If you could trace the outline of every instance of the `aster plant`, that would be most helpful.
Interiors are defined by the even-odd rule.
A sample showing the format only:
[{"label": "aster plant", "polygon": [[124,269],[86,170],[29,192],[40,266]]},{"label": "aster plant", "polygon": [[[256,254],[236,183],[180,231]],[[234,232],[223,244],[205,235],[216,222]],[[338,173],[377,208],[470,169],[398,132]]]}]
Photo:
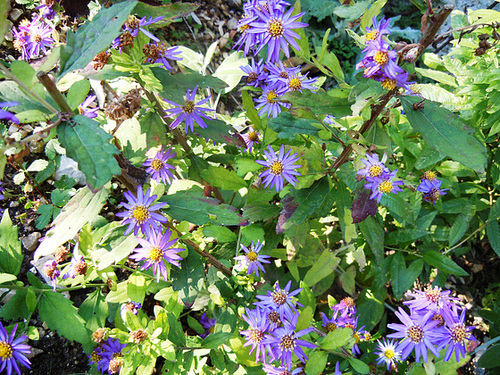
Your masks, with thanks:
[{"label": "aster plant", "polygon": [[271,256],[260,254],[259,253],[264,245],[258,240],[255,245],[253,241],[251,243],[250,250],[242,244],[240,245],[245,254],[240,256],[233,258],[240,263],[240,268],[247,268],[247,274],[249,275],[255,272],[256,276],[259,277],[259,269],[265,273],[265,270],[262,263],[269,263],[271,262],[267,259]]},{"label": "aster plant", "polygon": [[173,172],[176,168],[171,164],[167,163],[167,161],[176,157],[176,153],[170,147],[166,152],[163,145],[160,150],[156,154],[153,158],[148,158],[142,165],[148,167],[145,171],[152,175],[151,176],[152,179],[157,182],[162,182],[165,184],[171,184],[174,177]]},{"label": "aster plant", "polygon": [[300,176],[300,173],[295,170],[302,166],[294,164],[299,160],[299,158],[296,153],[291,155],[291,150],[289,150],[285,153],[284,145],[281,145],[278,155],[277,155],[269,144],[268,151],[264,150],[264,154],[268,160],[256,160],[257,163],[268,168],[258,176],[263,179],[265,187],[269,186],[274,187],[277,192],[283,190],[284,184],[284,179],[294,186],[296,185],[297,180],[295,176]]}]

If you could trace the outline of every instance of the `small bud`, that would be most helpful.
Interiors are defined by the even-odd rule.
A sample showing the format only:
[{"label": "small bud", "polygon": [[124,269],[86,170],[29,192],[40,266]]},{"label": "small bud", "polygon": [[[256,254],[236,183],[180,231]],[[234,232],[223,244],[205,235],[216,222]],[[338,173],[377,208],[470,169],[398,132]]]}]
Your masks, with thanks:
[{"label": "small bud", "polygon": [[56,261],[58,264],[63,262],[67,260],[67,255],[69,254],[69,250],[64,246],[59,246],[55,252],[54,254],[55,256]]},{"label": "small bud", "polygon": [[139,344],[145,340],[148,336],[148,335],[143,329],[139,329],[130,333],[130,337],[134,343]]},{"label": "small bud", "polygon": [[413,63],[416,59],[418,55],[419,51],[418,45],[417,47],[414,47],[407,52],[404,58],[405,58],[405,60],[411,63]]}]

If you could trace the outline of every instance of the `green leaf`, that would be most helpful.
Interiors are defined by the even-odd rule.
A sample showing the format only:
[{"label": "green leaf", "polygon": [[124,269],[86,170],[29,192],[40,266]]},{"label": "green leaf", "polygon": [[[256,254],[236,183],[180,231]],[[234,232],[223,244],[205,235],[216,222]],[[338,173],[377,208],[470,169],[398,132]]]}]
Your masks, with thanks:
[{"label": "green leaf", "polygon": [[396,252],[393,257],[391,263],[391,282],[393,291],[396,299],[400,299],[406,291],[410,289],[415,281],[419,275],[423,267],[423,261],[420,259],[413,261],[407,270],[405,260],[401,252]]},{"label": "green leaf", "polygon": [[450,229],[449,238],[449,246],[451,247],[460,240],[467,230],[470,222],[473,218],[476,212],[475,205],[468,203],[463,209],[457,217],[455,221]]},{"label": "green leaf", "polygon": [[416,67],[415,70],[419,73],[426,77],[433,79],[438,82],[455,87],[457,87],[456,79],[451,75],[447,73],[434,70],[430,69],[425,69]]},{"label": "green leaf", "polygon": [[185,191],[180,191],[170,195],[162,197],[159,201],[168,203],[170,207],[166,212],[169,215],[179,221],[186,221],[198,225],[202,225],[210,222],[219,225],[245,225],[249,222],[240,215],[234,207],[226,204],[219,204],[219,200],[203,196],[201,189],[196,188]]},{"label": "green leaf", "polygon": [[500,344],[496,344],[498,345],[494,345],[490,346],[484,354],[482,354],[477,363],[478,366],[484,368],[493,368],[499,366],[500,366]]},{"label": "green leaf", "polygon": [[323,349],[329,351],[334,351],[339,349],[344,346],[348,343],[352,336],[352,330],[348,328],[336,328],[333,332],[329,332],[326,337],[318,339],[319,346]]},{"label": "green leaf", "polygon": [[378,16],[378,15],[385,4],[386,4],[387,0],[378,0],[373,3],[373,4],[363,15],[361,19],[360,25],[360,29],[364,31],[366,27],[370,26],[372,22],[372,18]]},{"label": "green leaf", "polygon": [[57,127],[57,133],[61,144],[66,150],[67,155],[78,163],[80,169],[85,175],[86,181],[93,191],[97,190],[103,187],[115,175],[121,175],[121,170],[113,155],[119,154],[119,150],[108,141],[113,137],[102,129],[97,122],[85,116],[79,115],[72,117],[76,124],[65,122]]},{"label": "green leaf", "polygon": [[228,340],[229,338],[233,336],[233,333],[225,332],[216,332],[210,334],[202,340],[201,347],[207,349],[215,349],[221,345],[225,344]]},{"label": "green leaf", "polygon": [[262,128],[262,122],[259,115],[258,116],[258,112],[255,108],[255,105],[251,96],[249,92],[247,91],[243,91],[241,92],[242,96],[242,106],[245,111],[246,115],[253,125],[254,125],[257,130]]},{"label": "green leaf", "polygon": [[448,274],[451,274],[455,276],[468,276],[468,273],[460,267],[448,257],[438,252],[434,251],[428,251],[423,254],[423,260],[427,263],[436,268]]},{"label": "green leaf", "polygon": [[9,24],[8,15],[10,8],[9,1],[4,1],[0,2],[0,43],[2,43]]},{"label": "green leaf", "polygon": [[228,228],[216,225],[210,225],[204,228],[203,229],[203,234],[207,237],[214,237],[219,243],[233,242],[237,240],[237,237],[235,233]]},{"label": "green leaf", "polygon": [[415,110],[412,105],[421,101],[420,97],[403,96],[401,99],[407,118],[414,130],[420,132],[425,141],[433,148],[479,173],[484,173],[486,162],[486,152],[484,146],[470,133],[473,133],[472,129],[459,120],[457,116],[450,111],[438,105],[437,103],[426,100],[424,103],[424,108]]},{"label": "green leaf", "polygon": [[341,97],[332,95],[339,93],[337,91],[327,92],[319,88],[315,93],[309,90],[302,92],[290,92],[284,95],[283,98],[291,103],[290,113],[295,114],[301,110],[308,109],[315,115],[324,114],[329,114],[337,117],[341,117],[352,114],[351,107],[347,96]]},{"label": "green leaf", "polygon": [[40,245],[33,256],[35,260],[43,256],[51,254],[61,245],[74,238],[84,225],[91,222],[96,218],[107,199],[109,193],[107,189],[101,189],[98,193],[94,194],[86,187],[80,190],[66,205],[53,223],[53,228],[47,233],[47,237]]},{"label": "green leaf", "polygon": [[93,19],[85,23],[77,29],[76,33],[68,30],[66,38],[66,45],[63,45],[61,51],[59,79],[70,71],[85,68],[90,61],[100,52],[108,48],[115,38],[119,36],[121,31],[122,26],[130,13],[136,5],[138,1],[132,0],[116,4],[108,8],[103,7]]},{"label": "green leaf", "polygon": [[202,178],[206,181],[212,186],[218,187],[224,190],[234,190],[236,191],[242,188],[246,188],[248,186],[247,182],[237,175],[235,171],[230,170],[226,169],[222,166],[217,167],[210,165],[208,169],[202,170],[200,174]]},{"label": "green leaf", "polygon": [[316,375],[322,373],[325,369],[328,357],[328,353],[324,351],[315,351],[310,354],[306,364],[305,370],[307,375]]},{"label": "green leaf", "polygon": [[368,374],[370,371],[369,367],[367,364],[360,360],[352,357],[349,357],[348,360],[350,364],[357,373],[364,374]]},{"label": "green leaf", "polygon": [[218,143],[229,144],[240,147],[246,148],[246,144],[244,140],[241,135],[235,132],[233,128],[224,122],[220,120],[216,119],[203,119],[207,126],[208,127],[204,128],[199,127],[195,129],[196,133],[200,135],[203,138],[207,138]]},{"label": "green leaf", "polygon": [[246,157],[242,156],[237,156],[235,159],[235,163],[237,171],[237,175],[241,177],[243,177],[249,172],[253,172],[257,171],[263,167],[258,164],[257,164],[253,158]]},{"label": "green leaf", "polygon": [[197,85],[198,93],[202,92],[202,89],[210,87],[214,89],[219,90],[226,88],[227,84],[218,78],[210,76],[204,76],[194,71],[187,70],[187,73],[172,75],[166,70],[161,68],[151,68],[154,75],[161,83],[164,89],[160,92],[161,96],[167,99],[180,104],[185,103],[185,97],[187,90],[193,90]]},{"label": "green leaf", "polygon": [[335,256],[334,253],[330,252],[330,249],[325,249],[322,253],[319,258],[308,271],[305,276],[303,281],[307,286],[312,286],[335,271],[336,268],[340,262],[341,259]]},{"label": "green leaf", "polygon": [[174,345],[182,347],[186,346],[186,337],[184,332],[182,328],[182,324],[180,322],[172,313],[168,312],[167,314],[168,318],[169,328],[168,338]]},{"label": "green leaf", "polygon": [[158,146],[167,143],[165,130],[166,126],[162,118],[158,115],[156,111],[148,111],[142,116],[140,116],[139,121],[141,129],[141,134],[146,134],[146,144],[148,149],[150,149]]},{"label": "green leaf", "polygon": [[317,136],[319,129],[311,124],[316,121],[313,120],[305,119],[301,119],[293,116],[287,112],[281,112],[279,116],[272,119],[268,122],[268,126],[273,130],[278,133],[279,138],[292,140],[299,134],[308,135],[312,135]]},{"label": "green leaf", "polygon": [[154,17],[161,16],[165,17],[163,19],[147,27],[150,28],[159,28],[164,27],[172,23],[175,19],[180,17],[185,16],[194,11],[199,7],[199,4],[183,3],[170,3],[162,5],[156,6],[150,5],[143,2],[139,2],[135,7],[133,12],[140,18],[144,17],[148,17],[154,14]]},{"label": "green leaf", "polygon": [[180,262],[181,268],[173,267],[171,271],[172,285],[173,290],[179,292],[179,297],[187,307],[192,308],[200,292],[204,285],[205,267],[201,258],[190,246],[188,249],[188,256]]},{"label": "green leaf", "polygon": [[60,211],[60,209],[49,204],[45,204],[47,205],[42,205],[38,207],[37,212],[38,215],[40,215],[36,220],[36,228],[40,230],[46,227],[50,222],[52,218],[52,217],[56,217]]},{"label": "green leaf", "polygon": [[28,319],[33,311],[30,311],[27,305],[27,299],[28,289],[22,289],[15,291],[15,294],[4,304],[0,308],[0,318],[7,320]]},{"label": "green leaf", "polygon": [[123,226],[114,230],[111,235],[102,246],[101,248],[93,251],[92,256],[93,260],[98,264],[98,269],[103,270],[109,267],[110,265],[118,263],[129,256],[137,246],[138,242],[135,236],[124,236],[125,227]]},{"label": "green leaf", "polygon": [[85,326],[85,322],[77,312],[77,308],[73,306],[73,302],[67,299],[61,294],[49,291],[43,293],[40,299],[38,309],[41,320],[46,322],[49,328],[68,339],[76,341],[84,345],[91,345],[90,333]]},{"label": "green leaf", "polygon": [[214,73],[212,76],[218,78],[226,83],[228,87],[224,88],[224,93],[228,93],[238,85],[241,79],[246,73],[241,70],[240,66],[248,65],[248,59],[244,55],[242,51],[237,51],[225,58]]},{"label": "green leaf", "polygon": [[22,253],[22,248],[21,243],[18,239],[18,231],[17,226],[13,225],[9,215],[9,211],[6,209],[0,222],[0,272],[11,274],[17,276],[20,271],[21,265],[24,257]]},{"label": "green leaf", "polygon": [[90,82],[84,79],[83,80],[77,81],[72,85],[68,92],[67,97],[67,102],[70,107],[75,111],[79,105],[86,99],[88,94],[90,90]]},{"label": "green leaf", "polygon": [[367,0],[363,1],[360,1],[351,6],[352,5],[343,5],[336,7],[333,11],[334,14],[341,18],[343,18],[349,21],[353,21],[361,17],[365,11],[372,2],[372,0]]},{"label": "green leaf", "polygon": [[302,21],[306,21],[312,16],[318,19],[318,21],[321,21],[327,17],[331,17],[333,15],[333,11],[338,5],[338,1],[329,1],[307,0],[301,0],[302,10],[306,12]]},{"label": "green leaf", "polygon": [[6,283],[12,281],[17,280],[17,277],[14,275],[7,273],[0,273],[0,284]]},{"label": "green leaf", "polygon": [[359,227],[369,245],[371,250],[375,257],[377,265],[381,265],[384,257],[384,238],[385,234],[383,229],[375,219],[371,217],[366,217],[368,218],[359,223]]},{"label": "green leaf", "polygon": [[491,246],[498,256],[500,257],[500,226],[498,222],[498,218],[500,218],[500,199],[497,199],[490,211],[488,219],[487,228],[487,236]]},{"label": "green leaf", "polygon": [[133,273],[135,274],[130,275],[128,280],[127,289],[127,296],[131,301],[138,302],[142,304],[144,300],[146,291],[146,280],[144,276],[138,273]]},{"label": "green leaf", "polygon": [[79,314],[85,321],[85,325],[89,330],[94,331],[101,327],[105,327],[106,320],[109,315],[109,309],[104,297],[100,289],[98,289],[91,293],[90,293],[83,303],[80,305]]}]

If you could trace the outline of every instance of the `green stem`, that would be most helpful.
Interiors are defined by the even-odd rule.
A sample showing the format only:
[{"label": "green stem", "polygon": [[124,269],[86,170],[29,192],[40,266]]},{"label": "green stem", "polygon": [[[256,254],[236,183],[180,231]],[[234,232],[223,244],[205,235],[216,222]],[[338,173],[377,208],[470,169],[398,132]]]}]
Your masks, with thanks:
[{"label": "green stem", "polygon": [[140,273],[146,277],[157,280],[155,279],[157,278],[153,276],[142,271],[138,269],[134,269],[130,267],[123,265],[111,265],[111,267],[119,269],[123,269],[133,272],[131,273],[136,273],[136,272]]},{"label": "green stem", "polygon": [[[56,292],[63,292],[84,289],[94,287],[104,287],[108,285],[104,283],[95,283],[93,284],[87,284],[80,286],[62,288],[58,288],[57,287]],[[30,286],[22,285],[4,285],[3,287],[7,289],[14,290],[18,290],[31,288],[34,292],[41,293],[43,293],[48,291],[52,291],[54,290],[48,288],[46,289],[35,288]]]}]

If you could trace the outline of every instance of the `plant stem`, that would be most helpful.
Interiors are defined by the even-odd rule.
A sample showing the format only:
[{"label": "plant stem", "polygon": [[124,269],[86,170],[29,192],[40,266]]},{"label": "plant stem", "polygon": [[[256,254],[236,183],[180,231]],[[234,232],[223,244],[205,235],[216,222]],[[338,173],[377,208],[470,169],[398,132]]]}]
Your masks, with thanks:
[{"label": "plant stem", "polygon": [[73,114],[73,111],[67,103],[66,100],[59,90],[55,84],[46,72],[38,72],[37,77],[42,84],[46,89],[47,91],[58,105],[61,111]]},{"label": "plant stem", "polygon": [[[104,287],[108,285],[104,283],[95,283],[93,284],[87,284],[80,286],[62,288],[58,288],[57,287],[56,292],[63,292],[84,289],[94,287]],[[54,291],[53,290],[52,288],[43,289],[31,287],[23,285],[4,285],[3,287],[7,289],[14,290],[18,290],[30,288],[35,292],[42,293],[50,291]]]}]

